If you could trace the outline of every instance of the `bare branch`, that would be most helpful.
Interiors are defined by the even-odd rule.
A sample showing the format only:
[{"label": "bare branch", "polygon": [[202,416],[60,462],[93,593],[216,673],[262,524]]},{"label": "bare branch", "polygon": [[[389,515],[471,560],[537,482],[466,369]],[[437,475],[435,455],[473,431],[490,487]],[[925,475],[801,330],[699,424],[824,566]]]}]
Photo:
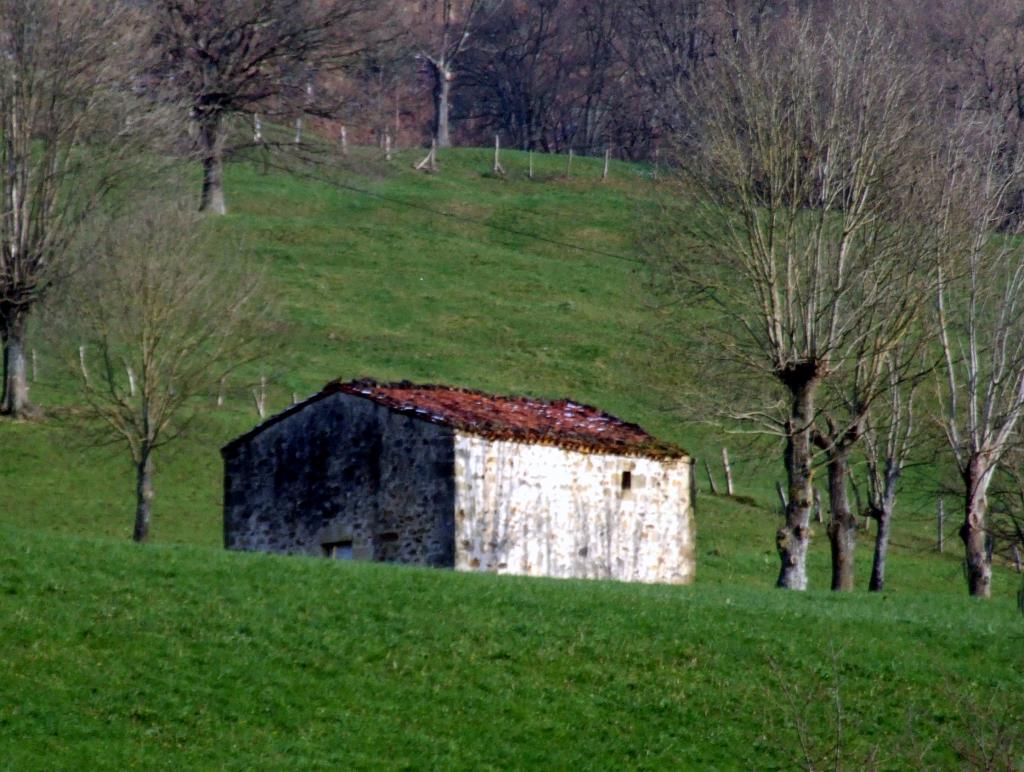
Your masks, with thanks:
[{"label": "bare branch", "polygon": [[68,350],[69,367],[77,374],[85,405],[79,415],[87,426],[124,443],[136,466],[138,481],[135,539],[144,540],[148,531],[149,503],[152,496],[152,457],[157,450],[177,439],[200,413],[205,403],[201,397],[222,385],[228,374],[254,357],[261,327],[256,318],[259,275],[251,271],[231,271],[223,260],[213,260],[199,235],[197,216],[178,208],[165,209],[153,206],[133,218],[105,222],[89,248],[89,271],[77,274],[62,296],[64,313],[54,327],[60,341],[85,340],[99,364],[87,378],[73,367],[77,351]]},{"label": "bare branch", "polygon": [[[713,58],[696,72],[686,123],[693,129],[677,138],[675,176],[663,188],[671,197],[664,226],[673,242],[668,258],[658,255],[657,265],[713,314],[710,333],[722,354],[763,384],[773,403],[784,402],[777,414],[761,405],[730,406],[725,413],[779,431],[786,440],[785,462],[789,481],[787,521],[777,538],[782,565],[779,586],[804,588],[804,568],[813,485],[814,445],[829,463],[836,535],[852,545],[856,522],[844,498],[849,449],[859,440],[868,408],[884,390],[886,357],[908,335],[931,293],[934,247],[926,222],[934,202],[920,190],[929,150],[921,69],[902,56],[900,38],[859,2],[836,14],[824,36],[813,13],[792,13],[773,20],[735,17],[732,42],[719,41]],[[839,582],[844,590],[852,582],[852,552],[848,571]]]}]

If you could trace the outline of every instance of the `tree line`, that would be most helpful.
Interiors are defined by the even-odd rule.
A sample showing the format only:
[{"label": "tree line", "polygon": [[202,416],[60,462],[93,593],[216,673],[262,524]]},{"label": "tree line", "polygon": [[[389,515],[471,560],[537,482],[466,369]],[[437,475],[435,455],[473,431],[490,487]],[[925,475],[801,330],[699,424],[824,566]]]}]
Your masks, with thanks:
[{"label": "tree line", "polygon": [[[664,289],[712,311],[711,339],[729,377],[718,398],[702,405],[739,428],[779,437],[786,476],[784,525],[777,532],[778,587],[804,590],[816,474],[827,479],[833,590],[852,590],[859,517],[878,523],[870,589],[883,590],[889,534],[898,490],[908,463],[929,451],[957,477],[969,594],[986,598],[991,594],[993,529],[989,496],[995,492],[1005,518],[1000,535],[1013,545],[1021,532],[1018,503],[996,480],[1014,481],[1024,395],[1024,273],[1019,200],[1023,179],[1020,127],[997,105],[995,81],[952,83],[919,52],[921,29],[901,10],[853,2],[840,7],[794,5],[740,19],[728,43],[721,43],[693,80],[682,129],[672,135],[673,170],[652,227],[662,236],[651,256]],[[868,481],[868,507],[860,513],[851,506],[848,489],[854,453],[862,454]]]}]

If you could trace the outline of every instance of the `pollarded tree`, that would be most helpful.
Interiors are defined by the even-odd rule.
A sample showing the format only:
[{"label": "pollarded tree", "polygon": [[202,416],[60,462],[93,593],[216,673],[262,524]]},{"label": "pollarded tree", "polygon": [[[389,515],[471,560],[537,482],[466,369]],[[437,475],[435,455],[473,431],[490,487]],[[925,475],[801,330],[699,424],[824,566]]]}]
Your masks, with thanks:
[{"label": "pollarded tree", "polygon": [[788,502],[784,525],[778,530],[779,588],[805,589],[813,489],[814,437],[822,385],[893,346],[906,332],[905,309],[915,304],[921,292],[914,278],[928,262],[928,241],[922,237],[922,205],[914,184],[921,159],[922,115],[914,70],[901,61],[899,38],[876,16],[860,6],[840,11],[825,24],[808,13],[793,13],[747,26],[740,18],[735,36],[720,45],[712,63],[700,71],[689,113],[694,133],[680,147],[674,217],[689,247],[686,257],[668,258],[676,280],[699,289],[718,319],[712,331],[722,353],[777,389],[778,403],[729,410],[731,417],[752,421],[785,439],[784,461],[788,482]]},{"label": "pollarded tree", "polygon": [[969,117],[956,133],[945,158],[945,207],[936,229],[941,238],[942,280],[937,291],[937,325],[945,367],[937,392],[942,410],[939,419],[963,484],[964,520],[959,532],[965,546],[968,589],[972,596],[989,597],[991,592],[991,563],[985,543],[988,536],[988,493],[992,480],[1010,449],[1024,409],[1024,251],[1020,244],[1020,235],[1005,228],[1006,199],[1019,187],[1024,173],[1020,152],[1006,154],[1006,132],[985,118],[971,126]]},{"label": "pollarded tree", "polygon": [[331,112],[332,105],[314,85],[315,77],[351,65],[374,38],[371,12],[383,6],[370,0],[152,0],[156,46],[163,60],[156,72],[188,109],[195,131],[203,168],[201,210],[223,215],[227,210],[223,189],[223,172],[228,120],[237,115],[291,116],[306,113],[320,116]]},{"label": "pollarded tree", "polygon": [[231,263],[215,259],[200,236],[199,215],[163,205],[111,222],[90,250],[89,259],[67,284],[57,325],[69,368],[77,377],[83,402],[73,413],[104,440],[120,444],[131,454],[136,482],[134,541],[143,542],[149,538],[153,492],[154,457],[165,446],[177,439],[209,402],[203,400],[227,374],[252,358],[260,331],[258,315],[265,312],[265,305],[257,300],[258,275],[242,270],[232,270]]},{"label": "pollarded tree", "polygon": [[[858,445],[864,444],[868,459],[869,515],[879,522],[874,567],[879,568],[879,546],[881,550],[881,577],[884,573],[884,561],[896,491],[909,448],[909,432],[912,428],[912,398],[905,394],[906,384],[919,381],[920,377],[913,369],[916,362],[912,355],[925,344],[919,330],[910,327],[920,313],[929,285],[926,276],[908,272],[892,279],[910,284],[892,291],[893,298],[903,297],[907,302],[902,307],[880,309],[890,317],[886,324],[876,324],[870,319],[858,320],[858,325],[874,331],[885,339],[864,336],[848,355],[849,365],[838,368],[827,386],[818,421],[813,431],[813,441],[824,457],[828,486],[830,516],[827,528],[832,560],[831,590],[850,591],[854,589],[854,560],[859,528],[858,513],[851,507],[848,492],[852,454]],[[885,433],[887,442],[881,446],[880,433]],[[867,308],[866,314],[876,313],[879,308]]]},{"label": "pollarded tree", "polygon": [[136,32],[142,23],[138,13],[120,0],[0,0],[0,50],[4,59],[0,72],[0,339],[3,345],[2,413],[16,418],[30,412],[25,343],[30,312],[64,271],[69,245],[88,218],[130,172],[131,161],[147,143],[147,128],[158,112],[140,98],[138,83],[132,79],[133,66],[146,56]]},{"label": "pollarded tree", "polygon": [[[847,487],[851,476],[851,458],[858,445],[865,444],[868,461],[869,503],[868,515],[879,522],[876,544],[874,576],[884,576],[884,562],[896,491],[910,448],[914,393],[925,369],[919,360],[929,344],[929,336],[919,321],[937,283],[937,274],[928,260],[935,243],[924,218],[918,227],[903,223],[899,234],[892,233],[890,246],[917,256],[910,264],[898,258],[889,262],[896,268],[891,275],[878,277],[884,292],[899,305],[889,306],[866,302],[862,316],[853,322],[860,334],[845,354],[845,363],[837,369],[824,391],[819,419],[813,431],[813,441],[824,458],[828,483],[830,517],[827,528],[832,558],[832,590],[854,590],[854,561],[860,515],[850,505]],[[923,215],[934,208],[935,201],[927,185],[920,185],[919,192],[909,189],[902,205]],[[879,286],[872,284],[854,288],[850,295],[856,307],[859,293],[878,294]],[[920,169],[923,183],[927,163]]]}]

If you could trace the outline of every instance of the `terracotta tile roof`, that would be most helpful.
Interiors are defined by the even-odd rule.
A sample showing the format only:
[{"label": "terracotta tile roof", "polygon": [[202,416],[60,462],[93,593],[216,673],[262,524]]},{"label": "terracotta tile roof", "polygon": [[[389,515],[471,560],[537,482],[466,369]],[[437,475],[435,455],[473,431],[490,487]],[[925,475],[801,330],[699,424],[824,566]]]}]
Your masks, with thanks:
[{"label": "terracotta tile roof", "polygon": [[478,391],[438,385],[419,385],[406,382],[383,384],[365,379],[345,383],[333,382],[326,386],[321,395],[340,392],[369,399],[396,412],[490,438],[555,445],[575,450],[668,459],[687,456],[682,449],[654,438],[637,425],[625,422],[596,408],[569,400],[547,401],[525,397],[497,396]]},{"label": "terracotta tile roof", "polygon": [[491,395],[483,392],[440,385],[419,385],[408,382],[381,384],[368,378],[349,382],[334,381],[305,401],[290,407],[225,445],[221,453],[232,454],[233,450],[270,427],[338,392],[369,399],[396,412],[484,437],[561,446],[571,450],[647,457],[657,459],[678,459],[689,455],[680,448],[652,437],[636,424],[625,422],[596,408],[568,400],[547,401],[525,397]]}]

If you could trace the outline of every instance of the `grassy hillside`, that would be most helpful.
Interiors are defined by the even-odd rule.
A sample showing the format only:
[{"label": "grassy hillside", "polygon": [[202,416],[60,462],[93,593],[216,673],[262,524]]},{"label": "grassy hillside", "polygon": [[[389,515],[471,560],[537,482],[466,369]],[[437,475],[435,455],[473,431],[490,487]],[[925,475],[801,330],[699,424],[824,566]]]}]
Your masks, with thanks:
[{"label": "grassy hillside", "polygon": [[[274,411],[320,388],[329,378],[362,376],[444,382],[500,392],[574,398],[595,403],[689,447],[699,435],[678,421],[664,395],[672,391],[675,374],[651,367],[657,352],[648,333],[659,321],[644,299],[640,264],[631,261],[635,198],[646,194],[647,184],[634,167],[618,166],[615,180],[600,185],[598,163],[577,159],[572,180],[557,179],[563,163],[557,159],[541,159],[536,180],[501,180],[480,173],[489,168],[485,152],[457,151],[443,157],[443,174],[431,176],[413,172],[409,156],[389,166],[366,163],[358,171],[331,176],[372,195],[246,165],[229,167],[227,187],[233,214],[213,226],[222,245],[223,260],[249,256],[265,269],[277,306],[276,350],[262,370],[270,379],[270,409]],[[12,487],[11,522],[26,526],[89,526],[89,532],[118,537],[125,532],[120,512],[130,501],[129,469],[106,452],[82,452],[76,435],[50,426],[0,427],[5,442],[16,447],[3,472],[23,481]],[[219,544],[219,444],[258,422],[247,388],[239,388],[230,398],[228,408],[159,467],[154,532],[157,539]],[[40,343],[40,379],[32,396],[45,405],[67,399],[52,362]],[[578,250],[574,246],[621,255],[624,259]],[[79,500],[75,513],[64,511],[65,501]]]},{"label": "grassy hillside", "polygon": [[952,596],[877,597],[769,592],[740,583],[708,583],[688,588],[524,579],[258,555],[230,555],[202,548],[116,544],[2,528],[0,539],[0,752],[10,768],[290,768],[307,766],[417,768],[786,768],[801,761],[796,716],[807,719],[805,738],[814,754],[826,752],[833,738],[836,688],[841,699],[845,760],[851,767],[872,755],[888,768],[916,761],[929,768],[954,765],[959,743],[992,742],[1000,730],[1020,743],[1021,622],[1004,599],[982,604]]},{"label": "grassy hillside", "polygon": [[[957,737],[974,739],[963,714],[978,711],[993,730],[1021,722],[1024,622],[1013,606],[1020,578],[998,569],[992,603],[971,603],[964,595],[954,521],[945,556],[933,553],[932,469],[919,476],[899,511],[885,596],[828,594],[828,541],[818,532],[809,562],[813,592],[797,595],[771,591],[777,568],[773,482],[781,475],[775,450],[729,442],[741,501],[702,493],[698,509],[698,580],[691,589],[522,580],[221,552],[219,445],[258,422],[246,384],[238,382],[227,404],[157,463],[154,546],[129,546],[133,491],[129,466],[120,448],[93,448],[58,409],[44,423],[0,424],[0,695],[0,757],[12,767],[375,765],[385,759],[392,766],[786,766],[797,760],[796,715],[807,715],[806,737],[819,750],[829,745],[838,682],[851,759],[862,759],[880,744],[905,762],[917,753],[911,738],[936,744],[923,756],[930,765],[954,763]],[[651,193],[641,169],[622,164],[601,184],[599,162],[576,159],[573,179],[562,179],[563,159],[539,159],[537,180],[525,179],[523,157],[508,153],[509,180],[490,176],[487,151],[446,152],[439,176],[412,172],[412,154],[389,166],[370,161],[320,181],[240,164],[228,168],[229,216],[211,224],[226,261],[249,255],[264,267],[276,300],[274,353],[259,370],[268,377],[272,412],[337,377],[405,378],[592,402],[713,460],[726,440],[682,416],[678,395],[688,386],[714,383],[690,347],[701,335],[700,318],[687,309],[660,310],[649,301],[634,241],[637,210]],[[57,364],[38,338],[40,376],[32,396],[45,407],[72,399]],[[857,584],[866,585],[871,534],[863,535]]]},{"label": "grassy hillside", "polygon": [[[509,179],[492,177],[488,151],[460,150],[443,154],[441,175],[414,173],[409,153],[390,165],[363,159],[356,170],[323,172],[324,182],[238,163],[228,168],[227,185],[232,214],[213,224],[225,261],[248,257],[264,268],[277,306],[273,353],[261,368],[269,380],[271,412],[319,389],[328,379],[365,376],[443,382],[488,390],[587,400],[715,461],[722,445],[729,441],[739,492],[773,506],[773,481],[782,475],[775,451],[715,435],[698,423],[682,419],[684,392],[713,380],[693,352],[702,335],[700,318],[689,308],[659,309],[650,297],[635,243],[638,211],[651,197],[650,179],[635,165],[613,165],[610,181],[600,182],[600,161],[576,158],[572,179],[564,179],[564,159],[538,157],[536,180],[526,179],[523,154],[508,153]],[[0,425],[0,438],[7,449],[0,473],[9,482],[5,523],[120,538],[128,532],[132,492],[130,470],[117,449],[90,449],[74,427],[55,419],[43,425]],[[226,408],[158,462],[154,534],[157,540],[213,545],[220,544],[220,445],[258,422],[246,384],[236,383]],[[70,397],[44,344],[38,340],[40,372],[32,394],[43,405],[66,402]],[[923,496],[902,511],[905,539],[931,539],[932,498]],[[756,547],[772,549],[772,527],[767,527]],[[723,511],[710,501],[708,513]]]}]

